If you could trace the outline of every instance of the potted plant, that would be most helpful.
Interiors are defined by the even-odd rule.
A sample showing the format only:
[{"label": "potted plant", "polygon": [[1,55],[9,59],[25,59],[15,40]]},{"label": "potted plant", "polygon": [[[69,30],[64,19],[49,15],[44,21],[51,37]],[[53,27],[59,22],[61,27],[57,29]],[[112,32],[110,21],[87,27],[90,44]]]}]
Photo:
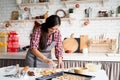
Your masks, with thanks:
[{"label": "potted plant", "polygon": [[69,10],[69,18],[74,18],[75,17],[74,14],[74,10],[75,9],[71,8]]},{"label": "potted plant", "polygon": [[120,17],[120,6],[118,6],[117,11],[117,16]]},{"label": "potted plant", "polygon": [[111,11],[110,9],[111,17],[115,17],[116,15],[114,11],[112,10]]}]

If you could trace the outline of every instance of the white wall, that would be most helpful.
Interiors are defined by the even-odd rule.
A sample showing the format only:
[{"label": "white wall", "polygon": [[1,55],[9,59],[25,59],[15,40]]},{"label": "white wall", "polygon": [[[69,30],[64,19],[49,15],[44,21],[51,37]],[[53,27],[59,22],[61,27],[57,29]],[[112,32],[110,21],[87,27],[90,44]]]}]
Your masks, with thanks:
[{"label": "white wall", "polygon": [[[67,37],[69,37],[71,33],[74,33],[75,35],[75,37],[79,37],[82,34],[88,34],[89,36],[90,37],[94,37],[103,34],[105,34],[106,37],[111,38],[117,38],[118,34],[120,31],[120,20],[93,20],[89,22],[91,23],[87,26],[86,27],[84,26],[83,25],[84,20],[79,19],[85,16],[83,14],[85,8],[92,7],[93,15],[91,16],[95,17],[97,16],[97,12],[100,10],[111,10],[111,9],[116,11],[117,6],[120,5],[120,0],[104,0],[104,4],[102,6],[100,2],[86,3],[79,3],[80,5],[79,12],[77,13],[80,13],[75,15],[77,16],[81,16],[81,17],[77,19],[72,21],[70,25],[69,22],[70,21],[62,21],[62,24],[60,29],[62,34],[62,38]],[[49,6],[49,9],[44,6],[45,5],[38,6],[34,6],[30,7],[32,11],[32,15],[40,15],[46,12],[47,11],[49,11],[49,15],[54,14],[57,9],[64,9],[67,13],[68,11],[68,9],[72,7],[73,8],[75,4],[69,4],[65,6],[63,3],[60,3],[60,0],[50,0],[52,3],[52,1],[54,2],[53,4]],[[12,30],[16,30],[18,32],[21,46],[28,45],[29,43],[29,35],[31,31],[33,26],[33,22],[20,22],[18,23],[12,23],[11,31]],[[17,5],[15,4],[15,0],[0,0],[0,20],[2,21],[9,20],[11,15],[11,12],[15,10],[17,10]],[[0,26],[1,29],[0,30],[2,30],[2,23]]]}]

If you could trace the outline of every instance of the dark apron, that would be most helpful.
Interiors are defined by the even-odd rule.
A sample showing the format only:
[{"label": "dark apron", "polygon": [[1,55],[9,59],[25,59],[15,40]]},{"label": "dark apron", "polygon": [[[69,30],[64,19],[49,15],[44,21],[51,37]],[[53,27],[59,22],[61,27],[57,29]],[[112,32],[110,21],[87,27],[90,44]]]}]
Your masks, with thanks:
[{"label": "dark apron", "polygon": [[[25,63],[26,61],[26,66],[34,67],[43,68],[50,68],[50,65],[49,65],[41,60],[41,59],[37,57],[32,53],[30,49],[29,49],[27,53]],[[47,46],[46,50],[42,50],[38,49],[40,52],[48,58],[51,59],[51,49],[54,48],[55,44],[54,38],[54,34],[52,34],[52,40],[51,44]]]}]

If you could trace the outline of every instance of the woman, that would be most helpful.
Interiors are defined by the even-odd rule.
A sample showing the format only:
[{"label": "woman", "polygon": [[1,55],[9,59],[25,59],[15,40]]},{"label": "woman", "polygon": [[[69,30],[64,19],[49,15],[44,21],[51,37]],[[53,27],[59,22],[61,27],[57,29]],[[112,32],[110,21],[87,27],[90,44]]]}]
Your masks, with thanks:
[{"label": "woman", "polygon": [[50,66],[54,66],[55,62],[54,64],[53,60],[51,60],[51,50],[54,46],[55,50],[55,55],[57,59],[58,63],[57,62],[58,67],[62,67],[63,66],[62,59],[63,55],[62,57],[62,43],[60,31],[58,29],[60,26],[61,22],[60,18],[56,15],[52,15],[46,19],[45,23],[42,24],[38,27],[34,29],[33,28],[33,32],[31,36],[30,47],[26,56],[26,65],[32,67],[47,68],[52,67]]}]

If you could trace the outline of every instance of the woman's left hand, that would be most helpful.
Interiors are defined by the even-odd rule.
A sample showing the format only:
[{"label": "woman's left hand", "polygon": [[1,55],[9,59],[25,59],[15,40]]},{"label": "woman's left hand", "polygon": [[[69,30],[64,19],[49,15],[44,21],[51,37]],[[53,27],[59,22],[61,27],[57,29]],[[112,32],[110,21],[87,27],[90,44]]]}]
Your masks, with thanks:
[{"label": "woman's left hand", "polygon": [[61,57],[58,58],[58,63],[57,67],[59,68],[63,68],[64,66],[63,62]]}]

